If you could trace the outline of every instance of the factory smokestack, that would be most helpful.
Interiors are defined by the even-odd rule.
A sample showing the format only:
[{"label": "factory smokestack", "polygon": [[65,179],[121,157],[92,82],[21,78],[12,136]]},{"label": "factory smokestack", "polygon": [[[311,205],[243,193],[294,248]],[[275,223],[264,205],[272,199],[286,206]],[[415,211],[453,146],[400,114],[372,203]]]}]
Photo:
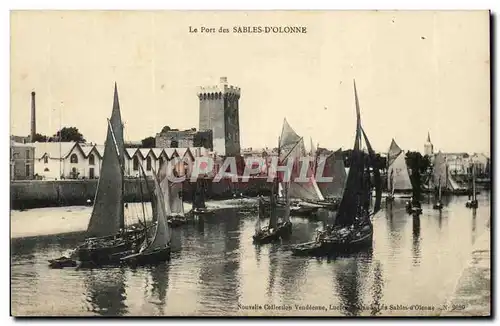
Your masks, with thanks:
[{"label": "factory smokestack", "polygon": [[31,92],[31,128],[30,141],[33,142],[34,142],[36,133],[36,110],[35,95],[35,91]]}]

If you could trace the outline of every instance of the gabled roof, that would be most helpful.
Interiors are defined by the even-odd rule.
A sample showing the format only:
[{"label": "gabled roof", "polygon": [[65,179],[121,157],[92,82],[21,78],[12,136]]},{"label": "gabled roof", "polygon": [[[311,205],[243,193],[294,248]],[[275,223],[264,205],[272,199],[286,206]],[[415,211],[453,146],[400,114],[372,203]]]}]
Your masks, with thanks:
[{"label": "gabled roof", "polygon": [[94,145],[90,145],[84,144],[86,145],[81,145],[80,147],[83,152],[85,157],[89,157],[88,156],[94,148]]},{"label": "gabled roof", "polygon": [[183,158],[185,156],[186,152],[189,149],[185,148],[176,148],[176,151],[179,156],[179,157]]},{"label": "gabled roof", "polygon": [[164,153],[164,152],[162,148],[152,148],[151,151],[157,159],[158,158]]},{"label": "gabled roof", "polygon": [[126,148],[125,151],[129,159],[131,159],[135,154],[138,150],[138,148]]},{"label": "gabled roof", "polygon": [[58,159],[67,157],[73,149],[77,143],[75,142],[37,142],[31,143],[35,148],[35,158],[40,159],[47,154],[49,158]]},{"label": "gabled roof", "polygon": [[143,158],[146,158],[149,154],[151,150],[152,149],[146,148],[140,148],[138,149],[141,154]]},{"label": "gabled roof", "polygon": [[175,148],[165,148],[164,151],[168,159],[170,160],[174,155],[179,156]]}]

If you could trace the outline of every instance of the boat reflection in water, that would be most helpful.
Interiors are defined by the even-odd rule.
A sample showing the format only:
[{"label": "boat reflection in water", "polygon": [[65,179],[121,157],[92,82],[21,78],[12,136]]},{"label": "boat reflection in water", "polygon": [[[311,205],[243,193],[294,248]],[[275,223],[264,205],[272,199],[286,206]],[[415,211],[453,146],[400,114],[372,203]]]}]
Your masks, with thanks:
[{"label": "boat reflection in water", "polygon": [[339,256],[334,259],[334,283],[339,301],[339,312],[348,316],[355,316],[368,313],[365,308],[370,304],[363,302],[363,290],[366,286],[367,276],[368,278],[369,267],[372,263],[373,251],[370,247],[353,255],[347,256]]},{"label": "boat reflection in water", "polygon": [[413,264],[414,266],[419,265],[421,256],[420,247],[420,217],[418,216],[413,216],[412,230],[413,240],[412,244],[413,260]]},{"label": "boat reflection in water", "polygon": [[88,311],[95,313],[101,316],[119,316],[127,314],[128,310],[125,304],[126,297],[125,270],[124,268],[108,268],[104,269],[99,269],[85,270],[84,282],[86,290],[87,307]]}]

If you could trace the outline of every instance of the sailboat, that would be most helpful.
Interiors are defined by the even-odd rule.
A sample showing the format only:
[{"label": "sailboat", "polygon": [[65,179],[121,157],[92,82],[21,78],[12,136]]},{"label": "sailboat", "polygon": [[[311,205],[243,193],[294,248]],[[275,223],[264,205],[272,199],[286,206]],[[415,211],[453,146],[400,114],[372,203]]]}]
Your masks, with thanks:
[{"label": "sailboat", "polygon": [[173,182],[169,179],[167,165],[161,167],[157,177],[158,177],[159,183],[163,197],[163,201],[165,211],[167,218],[168,224],[172,227],[176,227],[187,223],[187,220],[185,216],[184,207],[182,197],[183,182]]},{"label": "sailboat", "polygon": [[433,205],[433,209],[437,209],[440,210],[443,208],[442,199],[442,192],[441,177],[438,178],[437,200],[435,204]]},{"label": "sailboat", "polygon": [[[167,209],[170,205],[165,203],[165,200],[169,200],[172,198],[165,196],[162,189],[168,190],[171,185],[162,185],[153,168],[153,178],[155,187],[155,191],[153,192],[151,201],[153,209],[153,219],[156,223],[155,231],[152,240],[146,237],[139,249],[135,252],[120,258],[121,263],[135,266],[136,265],[143,265],[160,263],[170,259],[171,249],[170,242],[171,236],[167,218],[168,214]],[[166,179],[168,183],[169,181],[165,174],[163,180]]]},{"label": "sailboat", "polygon": [[407,213],[412,215],[417,216],[422,213],[421,202],[420,204],[421,190],[421,178],[420,173],[418,169],[412,169],[411,175],[412,193],[411,201],[407,201],[406,206]]},{"label": "sailboat", "polygon": [[437,188],[437,180],[441,177],[442,189],[443,193],[447,194],[462,195],[468,194],[469,190],[465,187],[459,185],[452,175],[445,158],[444,154],[439,151],[434,160],[433,175],[433,179],[435,187]]},{"label": "sailboat", "polygon": [[475,176],[475,166],[473,163],[472,168],[472,192],[469,199],[466,203],[466,207],[471,208],[477,208],[478,206],[477,195],[476,191]]},{"label": "sailboat", "polygon": [[[281,162],[286,162],[290,159],[294,161],[293,167],[289,181],[279,183],[279,188],[281,195],[281,203],[286,206],[285,199],[285,183],[287,183],[287,194],[290,198],[290,214],[293,216],[309,216],[314,213],[323,206],[317,202],[324,201],[324,198],[315,179],[312,166],[309,162],[300,161],[301,158],[306,156],[305,146],[303,138],[296,133],[285,118],[283,124],[279,146],[281,153],[279,158]],[[296,182],[295,179],[299,177],[303,168],[302,164],[307,164],[306,169],[306,177],[309,182]]]},{"label": "sailboat", "polygon": [[413,189],[404,153],[404,152],[397,144],[393,138],[388,151],[387,160],[387,172],[389,176],[387,188],[388,188],[389,192],[387,196],[389,201],[395,198],[411,198]]},{"label": "sailboat", "polygon": [[394,201],[394,170],[391,170],[388,180],[388,193],[386,197],[386,203],[389,203]]},{"label": "sailboat", "polygon": [[[288,236],[292,231],[292,224],[290,220],[290,209],[289,182],[284,182],[284,195],[285,199],[283,216],[281,222],[278,222],[277,209],[277,192],[279,181],[279,176],[275,175],[271,189],[271,192],[268,204],[269,206],[269,215],[270,217],[268,227],[261,227],[261,219],[266,212],[265,208],[266,202],[261,198],[259,198],[259,216],[257,220],[253,237],[254,242],[260,244],[275,242],[288,237]],[[279,144],[278,149],[278,157],[280,157],[281,147]]]},{"label": "sailboat", "polygon": [[[107,135],[102,163],[92,211],[86,234],[85,242],[77,247],[69,259],[75,259],[84,264],[88,263],[95,266],[99,266],[105,264],[114,263],[114,255],[132,249],[144,241],[146,224],[141,227],[132,226],[126,230],[124,214],[124,149],[123,126],[121,118],[117,87],[115,82],[113,107],[111,117],[108,121]],[[55,260],[48,260],[51,265],[57,266],[62,262]]]},{"label": "sailboat", "polygon": [[193,194],[193,207],[191,211],[191,215],[201,215],[214,214],[214,211],[207,208],[205,200],[206,196],[205,194],[206,188],[206,179],[202,176],[198,176]]},{"label": "sailboat", "polygon": [[[325,231],[320,231],[314,241],[292,247],[292,254],[297,255],[306,255],[321,256],[341,252],[348,252],[372,246],[373,234],[373,227],[370,218],[380,210],[381,204],[382,192],[380,172],[376,164],[375,155],[367,136],[361,125],[360,110],[355,81],[354,90],[357,119],[355,140],[350,162],[351,162],[346,184],[335,220],[334,225],[327,227]],[[376,197],[372,213],[369,211],[371,196],[371,181],[370,172],[373,172],[374,185],[376,190]],[[361,149],[361,142],[364,138],[368,154],[369,161],[365,159],[366,155]]]}]

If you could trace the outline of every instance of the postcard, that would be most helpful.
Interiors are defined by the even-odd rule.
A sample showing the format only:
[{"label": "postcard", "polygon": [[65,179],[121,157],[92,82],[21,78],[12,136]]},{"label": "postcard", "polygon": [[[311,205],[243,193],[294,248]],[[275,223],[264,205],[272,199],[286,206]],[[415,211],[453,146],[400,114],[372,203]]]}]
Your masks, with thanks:
[{"label": "postcard", "polygon": [[11,315],[15,317],[82,316],[188,316],[433,317],[491,316],[491,244],[490,11],[118,11],[11,11],[10,225],[11,247]]}]

